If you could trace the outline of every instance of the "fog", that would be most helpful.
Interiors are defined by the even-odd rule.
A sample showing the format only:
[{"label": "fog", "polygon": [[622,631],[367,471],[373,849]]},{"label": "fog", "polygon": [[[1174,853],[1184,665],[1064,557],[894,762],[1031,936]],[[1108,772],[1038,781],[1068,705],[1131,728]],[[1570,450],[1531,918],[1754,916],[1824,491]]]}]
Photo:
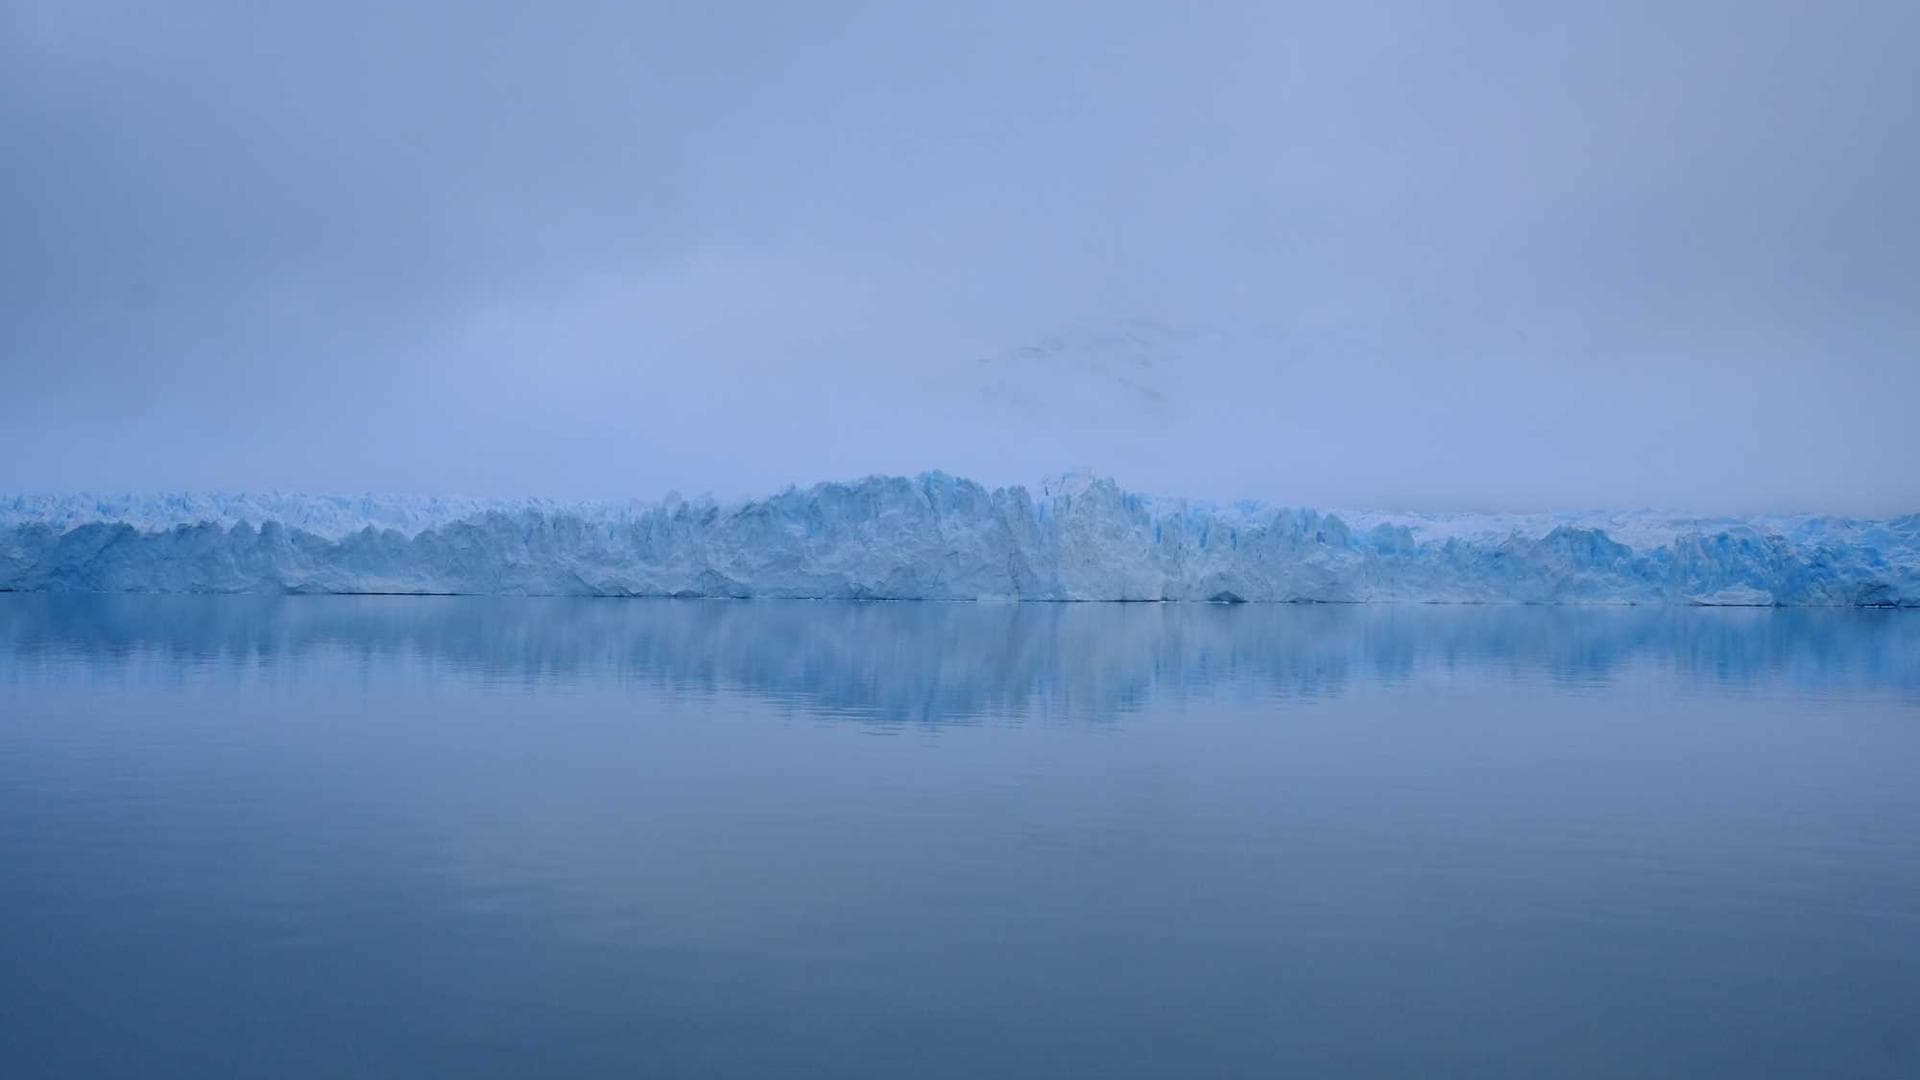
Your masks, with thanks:
[{"label": "fog", "polygon": [[1344,507],[1517,508],[1632,506],[1889,514],[1920,509],[1920,64],[1920,6],[1909,4],[1284,5],[1066,4],[871,5],[521,4],[133,5],[9,0],[0,24],[0,490],[210,488],[654,497],[670,489],[738,496],[823,479],[936,468],[1001,484],[1084,466],[1146,491]]}]

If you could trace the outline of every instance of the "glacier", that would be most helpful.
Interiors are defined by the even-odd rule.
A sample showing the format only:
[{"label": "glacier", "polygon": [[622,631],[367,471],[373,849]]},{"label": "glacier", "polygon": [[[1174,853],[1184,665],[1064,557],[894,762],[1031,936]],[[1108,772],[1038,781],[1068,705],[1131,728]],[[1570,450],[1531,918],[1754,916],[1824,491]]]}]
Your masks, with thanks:
[{"label": "glacier", "polygon": [[1528,514],[1338,512],[1145,496],[1081,472],[1037,485],[994,488],[932,471],[916,477],[872,477],[724,504],[710,498],[620,502],[307,495],[220,494],[0,496],[0,591],[456,594],[939,600],[1310,602],[1567,603],[1920,607],[1920,514],[1878,520],[1816,515],[1713,518],[1647,511]]}]

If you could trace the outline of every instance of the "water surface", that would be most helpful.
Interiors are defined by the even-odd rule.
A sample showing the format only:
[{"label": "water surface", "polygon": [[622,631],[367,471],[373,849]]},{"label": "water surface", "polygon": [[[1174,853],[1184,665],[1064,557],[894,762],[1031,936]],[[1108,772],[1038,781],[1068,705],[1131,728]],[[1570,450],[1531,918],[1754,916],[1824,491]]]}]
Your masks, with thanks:
[{"label": "water surface", "polygon": [[412,598],[0,597],[0,1072],[21,1077],[386,1076],[1915,1076],[1920,1070],[1920,621],[1915,613],[1651,609],[892,604]]}]

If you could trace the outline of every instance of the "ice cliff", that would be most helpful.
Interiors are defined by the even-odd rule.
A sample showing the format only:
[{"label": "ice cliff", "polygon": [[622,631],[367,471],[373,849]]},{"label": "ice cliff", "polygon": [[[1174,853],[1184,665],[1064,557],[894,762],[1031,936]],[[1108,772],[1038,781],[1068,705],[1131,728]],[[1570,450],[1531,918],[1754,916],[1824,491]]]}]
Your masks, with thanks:
[{"label": "ice cliff", "polygon": [[1920,607],[1920,513],[1882,521],[1810,516],[1718,520],[1649,513],[1538,515],[1334,514],[1249,504],[1220,505],[1142,496],[1081,474],[1026,488],[992,488],[939,473],[818,485],[731,505],[671,498],[656,504],[271,495],[0,496],[0,591],[556,594],[629,596],[1192,601],[1639,603]]}]

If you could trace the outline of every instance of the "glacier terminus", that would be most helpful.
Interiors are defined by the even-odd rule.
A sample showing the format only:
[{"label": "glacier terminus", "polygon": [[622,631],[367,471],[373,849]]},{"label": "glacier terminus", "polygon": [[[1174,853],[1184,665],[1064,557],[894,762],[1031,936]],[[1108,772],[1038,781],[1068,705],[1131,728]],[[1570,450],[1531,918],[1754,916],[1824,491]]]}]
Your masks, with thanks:
[{"label": "glacier terminus", "polygon": [[733,504],[671,497],[657,503],[307,495],[0,495],[0,591],[463,594],[936,600],[1689,604],[1920,607],[1920,513],[1878,521],[1817,515],[1711,518],[1664,513],[1470,514],[1330,513],[1249,503],[1219,504],[1134,494],[1107,480],[1076,473],[1037,486],[995,488],[935,472],[810,486]]}]

